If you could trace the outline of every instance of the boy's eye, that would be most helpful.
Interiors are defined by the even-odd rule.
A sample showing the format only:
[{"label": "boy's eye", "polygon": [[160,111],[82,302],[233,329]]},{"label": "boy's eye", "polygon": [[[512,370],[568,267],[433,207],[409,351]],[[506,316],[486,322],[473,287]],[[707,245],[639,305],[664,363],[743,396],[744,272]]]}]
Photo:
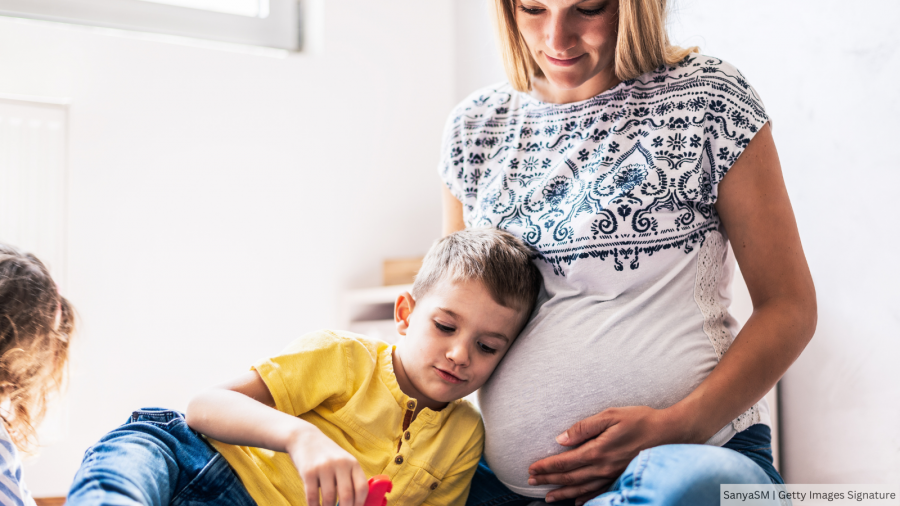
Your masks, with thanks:
[{"label": "boy's eye", "polygon": [[455,329],[451,327],[442,324],[434,320],[434,324],[437,329],[442,332],[448,333],[452,333]]},{"label": "boy's eye", "polygon": [[490,354],[494,354],[498,351],[497,350],[486,345],[480,342],[479,341],[478,345],[481,350],[486,353]]}]

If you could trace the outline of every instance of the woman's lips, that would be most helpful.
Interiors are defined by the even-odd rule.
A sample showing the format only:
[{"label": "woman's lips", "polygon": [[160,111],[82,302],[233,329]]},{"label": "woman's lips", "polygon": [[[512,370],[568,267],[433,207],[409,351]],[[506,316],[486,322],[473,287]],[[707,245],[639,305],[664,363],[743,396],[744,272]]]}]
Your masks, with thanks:
[{"label": "woman's lips", "polygon": [[565,67],[571,66],[575,64],[586,55],[586,53],[576,57],[568,59],[559,59],[551,57],[545,54],[545,56],[549,62],[555,65]]},{"label": "woman's lips", "polygon": [[439,376],[446,381],[454,384],[463,382],[464,380],[461,379],[446,371],[442,370],[438,368],[435,368]]}]

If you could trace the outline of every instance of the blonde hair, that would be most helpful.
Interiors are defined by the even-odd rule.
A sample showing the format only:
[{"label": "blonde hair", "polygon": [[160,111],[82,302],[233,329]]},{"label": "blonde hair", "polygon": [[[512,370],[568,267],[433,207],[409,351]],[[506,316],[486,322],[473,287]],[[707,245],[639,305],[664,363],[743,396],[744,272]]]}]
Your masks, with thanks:
[{"label": "blonde hair", "polygon": [[490,227],[461,230],[437,240],[429,250],[415,279],[411,293],[416,300],[427,294],[441,279],[448,278],[454,281],[476,280],[482,282],[496,302],[503,306],[521,310],[527,317],[534,308],[541,285],[541,275],[533,260],[535,253],[518,238],[506,231]]},{"label": "blonde hair", "polygon": [[[615,55],[615,73],[618,79],[625,81],[639,76],[663,65],[671,65],[682,61],[688,54],[699,51],[698,47],[682,48],[670,44],[666,28],[667,0],[619,0],[618,25]],[[516,22],[516,0],[494,0],[494,19],[505,69],[509,80],[514,89],[523,92],[530,90],[532,78],[544,76],[541,70],[534,60]]]},{"label": "blonde hair", "polygon": [[[59,292],[46,267],[35,256],[0,243],[0,399],[9,399],[9,410],[0,417],[14,444],[23,452],[30,452],[36,444],[36,428],[45,415],[47,400],[50,394],[60,389],[64,379],[69,349],[69,336],[74,332],[74,319],[73,308]],[[57,311],[60,316],[57,326]]]}]

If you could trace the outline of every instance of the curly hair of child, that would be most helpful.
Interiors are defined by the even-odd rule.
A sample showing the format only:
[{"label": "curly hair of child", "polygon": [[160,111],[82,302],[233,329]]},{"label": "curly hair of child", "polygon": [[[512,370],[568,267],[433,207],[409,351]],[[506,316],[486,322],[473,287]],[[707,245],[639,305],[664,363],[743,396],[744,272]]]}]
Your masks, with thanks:
[{"label": "curly hair of child", "polygon": [[32,254],[22,252],[11,246],[0,244],[0,403],[0,416],[13,442],[20,451],[30,453],[36,446],[36,428],[44,418],[48,397],[61,389],[66,375],[70,342],[69,336],[74,332],[75,320],[72,306],[60,293],[46,266]]}]

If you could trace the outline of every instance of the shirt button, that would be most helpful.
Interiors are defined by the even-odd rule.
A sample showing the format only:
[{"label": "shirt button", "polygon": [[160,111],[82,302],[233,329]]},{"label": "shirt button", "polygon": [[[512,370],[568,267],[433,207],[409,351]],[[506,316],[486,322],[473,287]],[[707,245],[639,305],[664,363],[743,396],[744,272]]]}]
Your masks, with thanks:
[{"label": "shirt button", "polygon": [[407,403],[407,408],[411,410],[413,410],[416,406],[416,402],[413,400],[409,400]]},{"label": "shirt button", "polygon": [[394,460],[394,462],[398,465],[402,464],[404,460],[402,456],[401,455],[397,455]]},{"label": "shirt button", "polygon": [[431,484],[430,488],[431,490],[435,490],[438,486],[438,484],[439,483],[435,482]]},{"label": "shirt button", "polygon": [[405,431],[404,437],[406,440],[410,440],[411,436],[411,434],[408,430],[406,433]]}]

